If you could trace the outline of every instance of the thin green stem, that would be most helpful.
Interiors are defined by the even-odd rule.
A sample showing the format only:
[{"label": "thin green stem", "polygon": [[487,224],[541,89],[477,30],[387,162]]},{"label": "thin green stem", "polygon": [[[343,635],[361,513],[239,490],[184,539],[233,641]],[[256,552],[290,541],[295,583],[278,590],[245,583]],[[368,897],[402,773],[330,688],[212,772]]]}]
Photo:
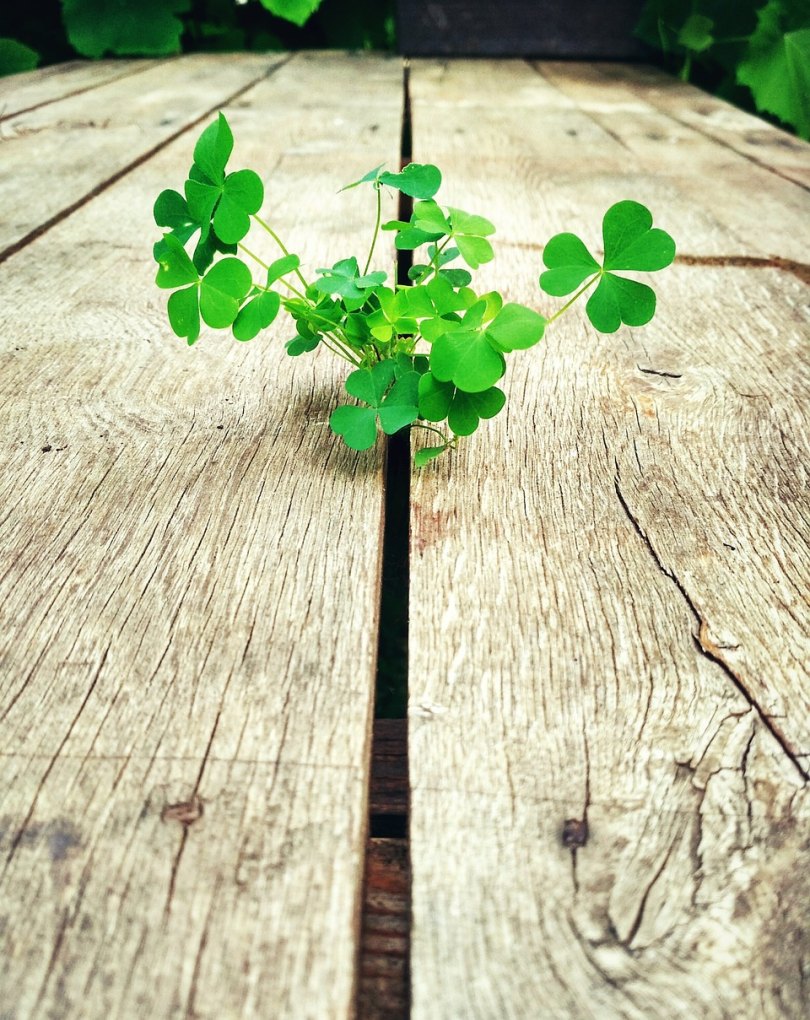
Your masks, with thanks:
[{"label": "thin green stem", "polygon": [[361,362],[352,357],[341,348],[336,347],[329,343],[324,334],[321,342],[334,354],[344,360],[356,367],[360,367]]},{"label": "thin green stem", "polygon": [[[269,270],[269,265],[258,256],[245,246],[242,242],[238,242],[238,247],[257,262],[265,270]],[[276,281],[282,284],[286,287],[294,294],[301,299],[307,301],[306,295],[299,290],[282,276]]]},{"label": "thin green stem", "polygon": [[418,422],[413,422],[411,426],[413,428],[420,428],[437,434],[442,440],[447,447],[450,442],[444,432],[435,427]]},{"label": "thin green stem", "polygon": [[[290,255],[289,251],[277,233],[263,220],[257,215],[253,213],[253,218],[271,237],[280,249],[284,255]],[[296,269],[295,272],[304,288],[307,289],[309,285],[299,269]]]},{"label": "thin green stem", "polygon": [[268,271],[269,265],[266,263],[258,256],[249,249],[241,242],[238,243],[238,248],[255,261],[263,268]]},{"label": "thin green stem", "polygon": [[438,246],[433,257],[425,271],[413,284],[415,286],[421,285],[431,272],[437,275],[440,267],[438,261],[441,254],[452,239],[452,235],[448,235],[442,244]]},{"label": "thin green stem", "polygon": [[601,277],[602,273],[597,273],[582,287],[574,295],[568,302],[559,309],[550,317],[546,321],[546,325],[549,325],[557,319],[573,305],[579,297],[593,285],[593,283]]},{"label": "thin green stem", "polygon": [[379,232],[381,221],[381,189],[379,185],[375,184],[376,198],[376,219],[370,247],[364,269],[362,275],[366,275],[369,269],[376,244]]}]

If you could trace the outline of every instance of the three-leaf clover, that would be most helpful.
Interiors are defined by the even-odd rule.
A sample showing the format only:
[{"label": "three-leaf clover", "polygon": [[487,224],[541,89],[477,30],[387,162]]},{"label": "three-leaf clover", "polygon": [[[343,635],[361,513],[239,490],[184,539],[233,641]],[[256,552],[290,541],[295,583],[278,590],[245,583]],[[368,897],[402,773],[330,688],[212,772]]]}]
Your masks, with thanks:
[{"label": "three-leaf clover", "polygon": [[547,294],[563,296],[573,292],[588,280],[587,286],[598,279],[598,286],[587,302],[586,312],[594,328],[604,333],[614,333],[622,323],[633,326],[644,325],[652,319],[656,305],[655,293],[650,287],[618,275],[615,271],[657,271],[671,264],[675,256],[675,243],[668,233],[652,226],[652,215],[646,207],[634,201],[623,201],[612,206],[606,213],[603,220],[604,259],[601,267],[578,236],[571,233],[563,233],[553,236],[546,246],[543,257],[547,269],[540,277],[540,286]]},{"label": "three-leaf clover", "polygon": [[450,429],[457,435],[465,436],[473,433],[478,427],[480,420],[491,418],[498,414],[505,404],[505,395],[499,388],[494,386],[478,393],[469,393],[459,389],[450,382],[443,382],[429,372],[420,377],[418,393],[420,415],[429,422],[441,422],[447,419]]},{"label": "three-leaf clover", "polygon": [[258,212],[264,199],[264,188],[261,180],[253,170],[239,170],[226,175],[225,168],[233,148],[233,136],[225,117],[220,113],[218,119],[204,130],[194,149],[194,163],[184,188],[190,217],[201,224],[202,240],[206,240],[212,224],[215,234],[226,244],[238,243],[250,230],[250,216]]},{"label": "three-leaf clover", "polygon": [[351,301],[365,301],[366,296],[365,292],[383,283],[386,278],[386,273],[381,271],[361,275],[356,257],[352,257],[338,262],[330,269],[320,268],[315,271],[321,276],[314,282],[315,289],[323,294],[340,296]]},{"label": "three-leaf clover", "polygon": [[542,338],[546,320],[533,310],[510,302],[494,314],[496,304],[487,309],[487,301],[481,300],[469,309],[459,325],[453,325],[434,341],[430,357],[431,373],[441,382],[451,382],[466,393],[479,393],[489,389],[502,377],[505,371],[504,353],[533,346]]},{"label": "three-leaf clover", "polygon": [[330,417],[330,426],[335,433],[342,436],[348,447],[359,451],[370,448],[376,442],[378,421],[384,433],[391,435],[415,421],[418,415],[418,397],[419,371],[407,371],[397,378],[397,362],[387,359],[376,364],[370,369],[360,369],[350,374],[346,380],[345,387],[349,394],[364,402],[368,406],[342,405],[336,408]]},{"label": "three-leaf clover", "polygon": [[232,325],[236,319],[242,302],[252,287],[251,271],[238,259],[229,257],[215,263],[202,278],[178,239],[170,234],[164,236],[167,248],[160,259],[156,279],[157,286],[164,289],[184,288],[174,292],[168,299],[168,313],[171,326],[178,336],[187,338],[189,345],[195,343],[200,331],[200,319],[213,328],[224,328]]}]

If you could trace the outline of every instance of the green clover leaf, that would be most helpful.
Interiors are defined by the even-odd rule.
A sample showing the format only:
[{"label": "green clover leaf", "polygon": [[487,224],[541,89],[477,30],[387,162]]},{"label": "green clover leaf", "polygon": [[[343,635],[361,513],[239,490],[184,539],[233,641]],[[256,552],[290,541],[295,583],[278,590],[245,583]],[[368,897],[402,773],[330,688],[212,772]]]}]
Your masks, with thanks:
[{"label": "green clover leaf", "polygon": [[299,334],[292,339],[286,342],[285,347],[287,354],[294,357],[313,351],[318,345],[321,339],[320,334],[315,334],[311,336],[303,336]]},{"label": "green clover leaf", "polygon": [[163,247],[158,260],[158,268],[155,282],[158,287],[164,289],[171,289],[191,283],[197,283],[199,278],[196,268],[186,252],[180,240],[172,234],[165,234],[163,240]]},{"label": "green clover leaf", "polygon": [[197,341],[200,331],[199,292],[196,284],[176,291],[169,296],[167,308],[170,324],[177,337],[186,338],[190,347]]},{"label": "green clover leaf", "polygon": [[238,314],[240,305],[252,286],[251,272],[240,259],[231,257],[217,262],[207,273],[200,283],[200,313],[206,324],[214,328],[224,328],[232,325]]},{"label": "green clover leaf", "polygon": [[588,278],[599,272],[600,268],[599,264],[589,252],[584,243],[573,233],[560,233],[551,238],[545,247],[542,260],[548,269],[540,276],[540,286],[548,294],[555,296],[564,296],[573,292]]},{"label": "green clover leaf", "polygon": [[330,417],[330,426],[335,433],[341,436],[349,447],[356,450],[369,449],[376,441],[378,419],[384,433],[390,435],[412,423],[418,416],[418,388],[420,375],[417,370],[406,371],[397,378],[397,362],[389,359],[377,363],[370,369],[360,369],[350,374],[345,383],[346,391],[369,406],[342,405],[335,409]]},{"label": "green clover leaf", "polygon": [[224,115],[220,112],[216,121],[206,127],[196,142],[193,155],[194,163],[203,173],[211,184],[220,185],[224,182],[225,175],[224,170],[233,149],[233,136],[229,125]]},{"label": "green clover leaf", "polygon": [[[170,228],[170,233],[184,245],[197,230],[202,230],[204,224],[193,216],[184,197],[174,190],[165,190],[159,195],[154,207],[154,219],[159,226]],[[210,228],[210,213],[205,225],[205,236],[201,236],[196,246],[192,260],[199,274],[204,273],[211,264],[217,252],[232,254],[236,252],[236,244],[225,244]],[[166,248],[165,240],[161,239],[153,247],[154,258],[159,262]]]},{"label": "green clover leaf", "polygon": [[490,339],[495,341],[498,348],[505,352],[528,349],[538,343],[544,334],[546,319],[530,308],[514,303],[507,303],[500,310],[487,328],[487,333]]},{"label": "green clover leaf", "polygon": [[398,190],[411,197],[424,200],[431,199],[436,194],[440,187],[442,178],[441,173],[436,166],[429,164],[422,165],[410,162],[400,173],[385,172],[379,175],[377,179],[382,183]]},{"label": "green clover leaf", "polygon": [[447,449],[446,445],[438,447],[426,447],[417,451],[414,455],[414,465],[418,468],[424,467],[428,463],[442,454]]},{"label": "green clover leaf", "polygon": [[439,336],[433,344],[430,356],[430,370],[437,379],[444,382],[452,382],[460,389],[470,393],[481,392],[488,389],[503,376],[505,369],[505,358],[489,338],[485,330],[479,329],[470,330],[458,329]]},{"label": "green clover leaf", "polygon": [[[164,236],[165,250],[160,259],[156,279],[157,285],[164,289],[188,286],[170,296],[168,304],[169,319],[173,330],[178,336],[187,338],[189,345],[193,344],[199,336],[200,318],[212,328],[223,328],[233,324],[238,315],[241,303],[252,287],[251,273],[241,260],[231,257],[223,259],[215,265],[201,278],[179,240],[170,234]],[[247,317],[249,322],[253,316],[266,317],[268,310],[266,306],[260,315],[258,308]]]},{"label": "green clover leaf", "polygon": [[604,260],[603,267],[606,271],[619,270],[658,271],[671,264],[675,255],[675,245],[670,235],[658,228],[652,228],[652,215],[646,207],[634,201],[623,201],[612,206],[606,213],[603,220]]},{"label": "green clover leaf", "polygon": [[275,320],[280,308],[280,295],[273,291],[262,291],[245,304],[239,311],[233,323],[232,331],[235,338],[241,341],[250,341],[263,329],[267,328]]},{"label": "green clover leaf", "polygon": [[361,276],[356,258],[352,257],[338,262],[330,269],[320,268],[315,271],[321,276],[314,283],[315,289],[322,294],[331,295],[337,294],[351,301],[365,301],[367,295],[365,291],[372,289],[385,282],[387,273],[380,271]]},{"label": "green clover leaf", "polygon": [[577,236],[569,233],[555,235],[546,246],[543,258],[547,269],[540,277],[540,287],[553,296],[566,296],[587,281],[586,287],[598,279],[598,286],[587,302],[586,312],[593,326],[601,332],[613,333],[624,323],[633,326],[645,325],[653,317],[656,305],[655,293],[649,286],[614,275],[616,271],[657,271],[671,264],[675,256],[675,244],[668,232],[652,227],[652,215],[646,207],[633,201],[615,203],[605,214],[603,221],[604,260],[601,267]]},{"label": "green clover leaf", "polygon": [[449,427],[457,435],[467,436],[476,431],[481,420],[491,418],[498,414],[505,404],[505,394],[495,386],[477,393],[468,393],[457,388],[450,382],[439,381],[432,373],[428,372],[420,377],[418,393],[420,415],[428,421],[439,422],[447,419]]},{"label": "green clover leaf", "polygon": [[611,333],[617,331],[623,323],[630,326],[642,326],[653,318],[656,306],[655,292],[649,286],[605,272],[601,278],[596,290],[589,299],[586,305],[586,312],[594,328],[604,333]]},{"label": "green clover leaf", "polygon": [[260,177],[251,170],[241,170],[230,174],[220,183],[211,183],[190,178],[185,182],[185,193],[190,215],[202,225],[202,236],[205,241],[212,224],[217,236],[226,244],[238,243],[250,230],[250,215],[260,210],[264,197],[264,189]]}]

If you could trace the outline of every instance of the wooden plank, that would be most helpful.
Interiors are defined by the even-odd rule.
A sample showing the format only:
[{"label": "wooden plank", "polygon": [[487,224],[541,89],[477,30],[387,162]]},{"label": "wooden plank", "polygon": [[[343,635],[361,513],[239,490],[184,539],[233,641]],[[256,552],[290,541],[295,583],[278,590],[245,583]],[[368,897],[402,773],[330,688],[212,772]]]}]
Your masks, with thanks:
[{"label": "wooden plank", "polygon": [[52,222],[73,209],[113,179],[264,76],[282,60],[281,56],[251,55],[226,62],[221,56],[201,54],[182,60],[155,61],[132,82],[129,77],[114,79],[92,91],[12,117],[3,123],[3,158],[0,182],[5,201],[0,212],[0,258],[6,257]]},{"label": "wooden plank", "polygon": [[[414,475],[410,593],[410,824],[412,879],[412,1016],[423,1018],[736,1016],[750,1018],[804,1017],[809,947],[804,926],[810,890],[798,865],[808,834],[808,555],[807,416],[810,370],[803,340],[806,292],[794,275],[770,268],[682,266],[660,275],[658,318],[645,329],[600,338],[579,312],[560,320],[539,348],[510,360],[507,410],[451,456]],[[646,152],[624,133],[633,120],[620,89],[613,112],[611,82],[602,84],[603,126],[545,80],[532,85],[523,66],[415,63],[411,73],[414,158],[435,160],[445,172],[444,201],[492,218],[505,241],[480,281],[543,310],[554,305],[536,292],[541,240],[569,227],[597,246],[600,217],[612,200],[639,197],[690,253],[735,252],[740,241],[703,172],[713,159],[743,161],[728,149],[713,157],[704,135],[693,171],[677,145]],[[786,208],[801,207],[801,190],[748,163],[746,200],[759,218],[759,187],[765,176],[784,191]],[[774,253],[791,252],[785,211],[767,228]],[[466,103],[456,108],[452,98],[463,79]],[[512,93],[518,109],[501,107],[501,97]],[[661,115],[658,132],[673,130]]]},{"label": "wooden plank", "polygon": [[98,61],[76,61],[0,78],[0,120],[43,105],[81,94],[114,80],[132,75],[153,65],[154,61],[140,60],[102,60]]},{"label": "wooden plank", "polygon": [[735,106],[677,79],[656,68],[642,65],[565,65],[561,63],[543,64],[544,72],[552,72],[556,83],[564,79],[573,83],[604,83],[605,78],[611,81],[617,94],[621,91],[635,96],[671,118],[702,133],[771,171],[781,174],[806,188],[810,187],[810,164],[805,143],[795,135]]},{"label": "wooden plank", "polygon": [[[0,585],[0,731],[4,781],[0,790],[0,1002],[17,1016],[342,1018],[351,1016],[362,887],[383,505],[381,448],[358,457],[329,434],[326,421],[344,374],[328,355],[292,360],[283,355],[284,324],[250,345],[204,334],[192,350],[169,333],[162,296],[153,289],[151,205],[161,187],[181,183],[190,158],[190,137],[184,135],[9,260],[2,276],[2,496],[3,558]],[[401,66],[394,58],[302,55],[226,109],[238,142],[232,164],[266,168],[266,210],[309,268],[367,247],[370,195],[336,190],[369,167],[399,158]],[[207,61],[211,82],[237,74],[241,57]]]},{"label": "wooden plank", "polygon": [[[541,237],[558,229],[586,230],[589,226],[581,200],[583,188],[593,195],[597,207],[632,192],[639,201],[665,200],[668,213],[680,228],[681,252],[709,256],[735,256],[770,259],[774,254],[803,265],[807,263],[806,243],[796,226],[807,218],[807,194],[801,187],[785,188],[783,179],[729,148],[718,145],[702,133],[663,115],[637,91],[630,92],[602,77],[595,81],[589,70],[581,78],[563,74],[559,62],[514,63],[508,81],[499,80],[496,61],[424,62],[418,74],[435,91],[432,106],[438,116],[452,116],[454,128],[442,141],[442,150],[460,157],[469,156],[471,143],[483,173],[497,145],[507,143],[515,153],[514,175],[531,175],[535,221],[542,224]],[[502,244],[533,243],[524,230],[520,237],[504,236]],[[759,215],[751,216],[750,194],[755,189]],[[485,79],[491,92],[482,98],[480,80]],[[700,202],[696,201],[695,184],[700,180]],[[773,238],[779,238],[779,251],[774,251]],[[616,87],[615,102],[608,99]],[[699,239],[700,250],[691,251]]]}]

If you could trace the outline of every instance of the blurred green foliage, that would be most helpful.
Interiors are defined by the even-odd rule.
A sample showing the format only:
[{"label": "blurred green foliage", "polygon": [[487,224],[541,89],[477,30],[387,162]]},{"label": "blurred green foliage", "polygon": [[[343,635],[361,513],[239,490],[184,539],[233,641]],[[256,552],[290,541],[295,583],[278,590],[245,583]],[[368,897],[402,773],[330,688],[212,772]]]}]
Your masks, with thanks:
[{"label": "blurred green foliage", "polygon": [[251,50],[256,51],[309,48],[394,49],[394,0],[222,0],[39,0],[37,4],[7,5],[0,15],[0,75],[14,73],[40,65],[83,57],[171,55],[182,52]]},{"label": "blurred green foliage", "polygon": [[807,0],[648,0],[636,32],[643,41],[662,52],[667,65],[685,80],[690,80],[739,105],[771,116],[810,141],[810,5]]}]

